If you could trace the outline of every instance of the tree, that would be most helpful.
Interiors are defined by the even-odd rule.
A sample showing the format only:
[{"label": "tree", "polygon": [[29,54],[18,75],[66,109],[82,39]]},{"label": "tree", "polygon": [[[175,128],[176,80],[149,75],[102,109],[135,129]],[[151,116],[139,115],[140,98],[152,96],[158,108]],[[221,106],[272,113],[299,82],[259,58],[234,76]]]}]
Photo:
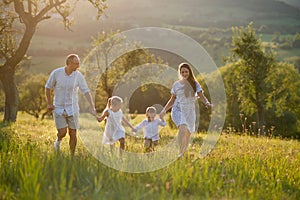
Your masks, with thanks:
[{"label": "tree", "polygon": [[[267,103],[266,105],[268,110],[269,124],[275,125],[277,131],[282,131],[281,135],[288,136],[293,135],[299,137],[300,135],[294,135],[297,130],[297,123],[300,125],[300,119],[299,121],[300,111],[300,89],[299,91],[300,83],[300,75],[292,64],[282,62],[278,62],[275,67],[270,73],[266,80],[270,88],[268,90]],[[277,121],[277,124],[273,123]]]},{"label": "tree", "polygon": [[[224,66],[219,68],[219,72],[220,72],[223,78],[226,94],[226,115],[225,126],[228,127],[234,126],[237,130],[241,127],[240,112],[240,105],[238,87],[239,87],[239,83],[236,79],[236,66],[232,63],[228,63],[228,64]],[[207,78],[211,79],[214,75],[214,73]],[[215,90],[218,89],[217,87]]]},{"label": "tree", "polygon": [[[246,28],[234,28],[234,32],[232,41],[233,47],[231,50],[232,54],[229,63],[220,69],[226,90],[227,102],[227,112],[226,117],[227,125],[230,121],[235,126],[239,124],[239,114],[244,114],[251,120],[257,120],[257,129],[260,129],[262,134],[264,124],[269,128],[273,126],[278,131],[277,133],[283,136],[296,136],[298,119],[300,114],[299,104],[300,102],[300,92],[298,88],[300,87],[300,76],[293,65],[283,62],[279,62],[275,60],[271,47],[268,53],[262,46],[260,40],[256,36],[251,24]],[[289,127],[286,126],[288,121]]]},{"label": "tree", "polygon": [[294,65],[295,67],[298,71],[300,74],[300,56],[297,56],[294,61]]},{"label": "tree", "polygon": [[[91,86],[91,90],[96,91],[95,97],[96,107],[99,110],[103,109],[106,105],[107,99],[112,96],[113,92],[115,86],[120,80],[125,78],[125,74],[136,66],[142,65],[148,63],[154,63],[158,64],[163,63],[161,59],[156,57],[152,54],[146,49],[141,46],[138,41],[128,41],[124,35],[120,34],[120,36],[118,35],[118,31],[112,31],[108,32],[103,32],[98,34],[97,38],[93,38],[93,42],[92,45],[94,48],[89,55],[85,60],[85,66],[87,70],[85,70],[85,75],[90,86]],[[123,51],[127,53],[117,57],[115,60],[111,61],[112,57],[120,52],[124,52]],[[153,86],[155,89],[159,90],[159,87]],[[117,37],[113,37],[117,34]],[[96,86],[96,88],[92,88],[92,87]],[[146,86],[142,87],[145,89]]]},{"label": "tree", "polygon": [[[102,68],[103,70],[102,76],[101,76],[99,85],[101,89],[105,91],[106,95],[104,96],[110,97],[112,96],[113,86],[116,78],[114,78],[115,74],[117,76],[121,74],[115,72],[117,71],[113,70],[112,71],[112,67],[109,63],[109,57],[114,54],[114,50],[127,47],[122,46],[125,39],[124,37],[119,37],[113,38],[114,35],[119,33],[119,31],[115,31],[105,32],[103,31],[102,33],[98,33],[98,34],[97,38],[93,38],[93,41],[92,46],[97,49],[97,53],[95,54],[97,67],[100,69]],[[122,67],[118,66],[118,72],[121,71]],[[102,48],[97,48],[100,44]],[[94,71],[89,70],[92,74]]]},{"label": "tree", "polygon": [[[276,134],[284,136],[291,136],[300,137],[296,135],[297,129],[297,124],[299,125],[300,120],[297,121],[298,116],[300,116],[300,109],[298,105],[300,104],[300,90],[298,89],[300,86],[300,75],[294,67],[293,65],[281,62],[275,62],[274,67],[265,80],[267,86],[265,92],[266,100],[265,98],[266,106],[266,122],[267,128],[275,127]],[[226,90],[227,109],[226,110],[226,127],[233,127],[237,130],[243,131],[250,128],[249,125],[251,125],[251,129],[256,133],[258,128],[255,119],[257,117],[255,112],[245,112],[244,117],[242,113],[245,110],[243,102],[240,97],[240,93],[241,83],[238,79],[240,71],[236,69],[240,66],[236,66],[236,63],[230,63],[218,69],[222,76]],[[247,123],[244,130],[240,128],[245,125],[241,123],[245,121],[245,117],[247,117]],[[213,78],[213,73],[205,78],[209,80]]]},{"label": "tree", "polygon": [[300,34],[298,33],[297,32],[294,36],[293,41],[293,47],[296,48],[300,48]]},{"label": "tree", "polygon": [[[45,0],[41,1],[37,0],[4,0],[0,2],[1,9],[0,12],[1,17],[0,18],[0,58],[1,62],[0,67],[0,79],[5,95],[5,108],[4,121],[16,121],[18,108],[18,92],[15,81],[15,73],[21,61],[26,57],[26,53],[32,38],[34,35],[37,27],[40,22],[51,18],[52,13],[60,15],[65,26],[68,30],[73,22],[70,19],[70,15],[73,9],[76,5],[77,0],[72,1],[62,0]],[[98,10],[98,19],[106,7],[105,0],[87,0]],[[20,31],[20,28],[24,26],[24,31]],[[19,18],[19,23],[15,22]],[[19,30],[16,30],[18,26]]]},{"label": "tree", "polygon": [[264,130],[262,128],[265,124],[265,114],[267,103],[267,95],[268,83],[266,79],[269,75],[270,72],[274,67],[275,60],[272,51],[266,52],[261,43],[260,38],[257,37],[252,23],[251,23],[246,27],[237,27],[233,28],[232,44],[233,48],[231,50],[231,60],[235,62],[236,70],[236,80],[239,84],[239,88],[237,86],[238,96],[241,103],[241,110],[247,114],[257,113],[258,123],[260,130]]},{"label": "tree", "polygon": [[[18,89],[22,82],[26,80],[30,74],[29,69],[31,66],[31,58],[27,56],[25,62],[24,60],[20,63],[18,68],[16,69],[15,76],[15,82]],[[0,81],[0,111],[3,112],[5,111],[5,95],[3,91],[4,91],[2,85]]]}]

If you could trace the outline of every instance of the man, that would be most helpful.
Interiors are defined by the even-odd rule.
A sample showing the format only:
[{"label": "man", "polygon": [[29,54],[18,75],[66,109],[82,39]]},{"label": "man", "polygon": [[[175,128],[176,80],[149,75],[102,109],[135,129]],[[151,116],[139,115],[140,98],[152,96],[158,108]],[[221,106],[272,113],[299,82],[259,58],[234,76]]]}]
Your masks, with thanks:
[{"label": "man", "polygon": [[[49,78],[46,83],[45,88],[45,93],[46,97],[47,107],[49,111],[53,111],[53,115],[57,131],[57,138],[54,144],[54,149],[59,150],[61,144],[62,138],[66,136],[67,132],[67,128],[70,137],[69,142],[70,149],[71,151],[71,155],[74,155],[77,142],[77,136],[76,134],[79,127],[78,120],[79,109],[78,100],[78,87],[82,93],[83,93],[89,104],[91,114],[96,115],[96,112],[93,100],[90,91],[84,78],[81,72],[77,70],[79,68],[80,62],[79,56],[75,54],[69,54],[66,59],[66,66],[58,68],[52,71]],[[52,88],[54,91],[54,102],[52,102],[51,93]]]}]

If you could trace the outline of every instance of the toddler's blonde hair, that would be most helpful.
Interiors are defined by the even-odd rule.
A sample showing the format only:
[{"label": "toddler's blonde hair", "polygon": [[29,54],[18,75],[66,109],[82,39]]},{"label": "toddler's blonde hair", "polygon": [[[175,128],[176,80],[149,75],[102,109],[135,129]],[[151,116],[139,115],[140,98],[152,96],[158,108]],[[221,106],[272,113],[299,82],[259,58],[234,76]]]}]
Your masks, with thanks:
[{"label": "toddler's blonde hair", "polygon": [[151,107],[147,107],[146,111],[146,115],[148,113],[154,113],[155,112],[156,114],[156,108],[152,106]]},{"label": "toddler's blonde hair", "polygon": [[155,113],[156,115],[156,108],[152,106],[151,107],[147,107],[146,112],[146,116],[148,119],[149,122],[150,120],[150,118],[148,114],[151,113]]}]

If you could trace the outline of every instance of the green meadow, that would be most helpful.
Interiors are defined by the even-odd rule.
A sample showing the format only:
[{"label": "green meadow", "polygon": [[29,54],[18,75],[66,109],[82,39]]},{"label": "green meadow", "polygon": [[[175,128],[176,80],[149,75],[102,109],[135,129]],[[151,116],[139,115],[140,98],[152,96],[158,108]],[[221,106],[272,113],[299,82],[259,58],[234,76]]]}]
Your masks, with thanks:
[{"label": "green meadow", "polygon": [[[27,114],[19,113],[18,121],[13,124],[0,123],[0,199],[273,199],[300,199],[300,142],[296,140],[267,137],[257,137],[245,135],[227,134],[222,134],[214,149],[208,156],[201,158],[197,156],[206,133],[196,133],[195,138],[184,157],[175,161],[164,168],[152,172],[142,173],[128,173],[115,170],[101,163],[87,151],[80,139],[74,158],[69,155],[68,135],[63,141],[60,153],[55,153],[53,149],[53,142],[55,138],[55,131],[53,119],[37,120]],[[131,151],[135,148],[142,150],[142,139],[135,139],[129,133],[126,137],[126,151]],[[161,132],[161,139],[160,146],[165,145],[176,134],[176,130],[165,127]],[[145,116],[139,116],[132,121],[135,123]],[[103,132],[99,129],[99,137],[94,139],[98,140]],[[103,126],[103,122],[99,126]]]}]

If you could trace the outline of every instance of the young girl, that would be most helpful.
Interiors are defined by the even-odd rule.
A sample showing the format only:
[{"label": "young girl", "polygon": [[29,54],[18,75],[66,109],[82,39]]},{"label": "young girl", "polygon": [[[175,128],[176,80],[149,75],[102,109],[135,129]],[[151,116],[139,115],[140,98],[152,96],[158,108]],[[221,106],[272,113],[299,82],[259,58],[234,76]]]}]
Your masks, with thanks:
[{"label": "young girl", "polygon": [[135,127],[135,132],[136,132],[143,128],[144,140],[144,145],[146,152],[150,152],[155,149],[153,148],[158,145],[159,138],[158,127],[159,126],[164,126],[167,124],[166,123],[162,117],[160,120],[155,118],[156,116],[156,108],[154,107],[148,107],[146,110],[146,115],[147,119],[144,119],[140,124]]},{"label": "young girl", "polygon": [[195,103],[196,98],[195,93],[205,104],[207,108],[212,106],[203,93],[203,91],[200,85],[196,80],[194,76],[193,72],[189,64],[185,63],[181,63],[178,68],[179,80],[174,83],[171,92],[171,96],[169,100],[162,111],[161,111],[160,115],[162,118],[171,107],[172,107],[171,115],[172,119],[178,128],[178,141],[180,148],[179,157],[182,157],[189,143],[190,134],[195,132],[195,124],[196,120]]},{"label": "young girl", "polygon": [[97,117],[98,122],[100,122],[107,118],[106,124],[102,141],[102,144],[108,144],[112,145],[119,140],[120,144],[120,149],[124,150],[125,148],[125,130],[121,123],[122,121],[133,130],[134,130],[133,126],[123,117],[123,114],[121,108],[123,102],[122,98],[121,98],[117,96],[112,96],[112,97],[108,99],[108,102],[106,107],[101,116]]}]

